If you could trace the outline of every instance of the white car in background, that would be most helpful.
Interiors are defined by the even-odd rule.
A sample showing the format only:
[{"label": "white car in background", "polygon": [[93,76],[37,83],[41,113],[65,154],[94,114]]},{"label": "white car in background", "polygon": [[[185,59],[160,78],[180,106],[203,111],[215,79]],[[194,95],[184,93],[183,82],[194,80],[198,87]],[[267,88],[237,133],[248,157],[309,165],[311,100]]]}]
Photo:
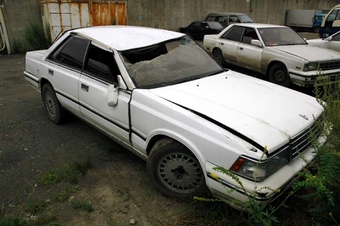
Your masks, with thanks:
[{"label": "white car in background", "polygon": [[[268,203],[278,196],[298,178],[298,174],[314,156],[315,152],[310,134],[313,133],[320,142],[325,142],[317,122],[322,122],[323,109],[315,98],[277,85],[222,68],[199,46],[189,37],[184,34],[160,29],[124,26],[102,26],[76,29],[67,32],[47,50],[26,52],[26,60],[25,79],[40,92],[49,119],[57,124],[62,122],[67,110],[99,130],[140,157],[147,161],[147,168],[155,187],[165,195],[180,198],[187,198],[204,193],[208,189],[213,196],[231,203],[235,200],[246,201],[250,194],[260,203]],[[241,189],[238,183],[229,176],[214,170],[215,167],[223,167],[239,176],[245,190]],[[137,186],[135,182],[131,180],[131,186]]]},{"label": "white car in background", "polygon": [[319,47],[333,50],[338,51],[340,52],[340,31],[339,31],[328,37],[323,39],[311,39],[307,40],[308,44],[313,46],[317,46]]},{"label": "white car in background", "polygon": [[204,35],[203,46],[206,51],[212,54],[218,63],[222,65],[227,62],[227,63],[246,68],[261,73],[272,82],[284,86],[290,86],[291,83],[304,87],[314,86],[315,82],[320,74],[318,69],[320,68],[324,77],[326,77],[333,81],[340,79],[340,53],[335,51],[308,45],[308,43],[289,27],[276,25],[252,23],[246,24],[234,24],[230,25],[217,35]]}]

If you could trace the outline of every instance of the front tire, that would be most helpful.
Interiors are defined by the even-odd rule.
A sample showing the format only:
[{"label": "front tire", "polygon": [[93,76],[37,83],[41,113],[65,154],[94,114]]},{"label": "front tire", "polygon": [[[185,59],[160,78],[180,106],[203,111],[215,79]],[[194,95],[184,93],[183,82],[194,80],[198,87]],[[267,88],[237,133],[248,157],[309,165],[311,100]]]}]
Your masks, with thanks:
[{"label": "front tire", "polygon": [[164,195],[180,199],[189,199],[195,196],[204,195],[208,195],[208,190],[205,182],[204,175],[198,160],[195,157],[185,146],[169,138],[159,140],[152,149],[148,160],[147,167],[149,173],[156,188]]},{"label": "front tire", "polygon": [[42,97],[45,109],[47,113],[49,120],[56,124],[59,124],[63,122],[65,117],[65,111],[61,106],[61,105],[56,96],[53,88],[50,84],[46,84],[43,86],[42,93]]},{"label": "front tire", "polygon": [[270,68],[269,75],[269,81],[273,83],[287,87],[288,87],[292,84],[291,83],[290,77],[286,68],[283,64],[279,63],[277,63]]}]

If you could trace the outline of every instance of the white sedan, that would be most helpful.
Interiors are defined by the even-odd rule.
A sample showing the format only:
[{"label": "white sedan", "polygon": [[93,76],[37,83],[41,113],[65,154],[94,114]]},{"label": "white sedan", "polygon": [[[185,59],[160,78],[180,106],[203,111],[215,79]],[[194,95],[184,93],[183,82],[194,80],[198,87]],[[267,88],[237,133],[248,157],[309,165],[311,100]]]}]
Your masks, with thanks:
[{"label": "white sedan", "polygon": [[[234,200],[245,201],[252,196],[261,203],[268,203],[288,188],[309,160],[313,160],[315,150],[311,144],[311,130],[320,142],[325,142],[317,122],[322,122],[323,109],[315,98],[273,84],[222,68],[200,47],[185,34],[159,29],[124,26],[99,26],[72,30],[67,32],[47,50],[26,52],[26,60],[25,79],[40,92],[49,119],[57,125],[63,121],[66,111],[74,114],[147,161],[147,168],[154,184],[163,194],[178,198],[186,198],[207,193],[233,204]],[[230,176],[216,171],[215,167],[223,167],[238,176],[243,185],[244,190]],[[131,180],[131,186],[137,185]]]},{"label": "white sedan", "polygon": [[340,52],[340,31],[339,31],[328,37],[323,39],[313,39],[307,40],[308,44],[314,46],[319,46],[317,47],[325,48],[333,50],[338,51]]},{"label": "white sedan", "polygon": [[334,81],[340,79],[340,53],[329,49],[324,49],[310,45],[294,31],[288,27],[276,25],[250,23],[248,24],[233,24],[224,29],[219,35],[205,35],[203,42],[204,49],[213,55],[219,64],[223,65],[225,62],[249,69],[261,73],[271,82],[285,86],[290,86],[291,83],[304,87],[313,86],[320,75],[319,69],[322,70],[323,77]]}]

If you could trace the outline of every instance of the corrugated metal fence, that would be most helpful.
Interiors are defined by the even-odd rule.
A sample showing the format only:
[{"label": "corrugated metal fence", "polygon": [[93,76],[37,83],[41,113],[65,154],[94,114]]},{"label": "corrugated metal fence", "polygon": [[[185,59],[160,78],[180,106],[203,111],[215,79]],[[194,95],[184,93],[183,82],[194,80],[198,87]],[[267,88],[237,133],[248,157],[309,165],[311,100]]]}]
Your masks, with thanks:
[{"label": "corrugated metal fence", "polygon": [[43,23],[45,27],[49,27],[51,32],[51,37],[53,41],[60,33],[72,28],[85,27],[89,26],[102,25],[126,25],[126,2],[108,1],[95,1],[87,0],[89,1],[69,0],[44,0],[40,1]]}]

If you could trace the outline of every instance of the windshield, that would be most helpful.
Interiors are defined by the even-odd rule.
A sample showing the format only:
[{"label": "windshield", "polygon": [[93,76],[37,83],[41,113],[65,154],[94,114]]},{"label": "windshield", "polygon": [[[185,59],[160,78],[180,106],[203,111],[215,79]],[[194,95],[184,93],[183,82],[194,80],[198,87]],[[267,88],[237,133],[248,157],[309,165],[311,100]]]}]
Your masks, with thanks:
[{"label": "windshield", "polygon": [[273,27],[269,28],[259,28],[258,30],[261,36],[263,41],[266,46],[274,46],[293,45],[307,45],[306,41],[302,38],[295,32],[291,29],[287,27]]},{"label": "windshield", "polygon": [[249,16],[245,15],[240,15],[239,17],[241,22],[244,23],[253,23],[253,21]]},{"label": "windshield", "polygon": [[223,69],[199,46],[190,38],[187,36],[182,37],[182,38],[148,47],[120,52],[121,57],[130,76],[137,88],[154,88],[179,83],[196,79],[212,75],[222,71]]}]

